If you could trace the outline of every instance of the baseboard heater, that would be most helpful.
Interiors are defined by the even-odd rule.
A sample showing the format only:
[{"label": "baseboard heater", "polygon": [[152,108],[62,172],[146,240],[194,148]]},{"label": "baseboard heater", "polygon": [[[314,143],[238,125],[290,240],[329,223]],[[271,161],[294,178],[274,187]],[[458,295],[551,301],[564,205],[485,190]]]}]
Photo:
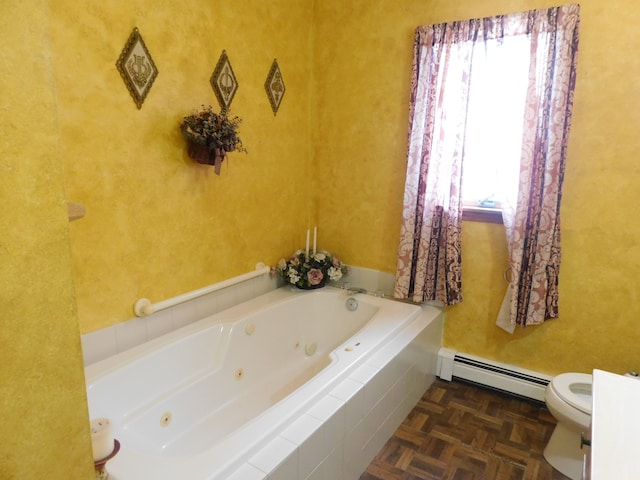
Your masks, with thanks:
[{"label": "baseboard heater", "polygon": [[445,348],[441,348],[438,355],[438,375],[441,379],[451,381],[454,377],[518,396],[544,402],[544,392],[552,377],[532,371],[466,354]]}]

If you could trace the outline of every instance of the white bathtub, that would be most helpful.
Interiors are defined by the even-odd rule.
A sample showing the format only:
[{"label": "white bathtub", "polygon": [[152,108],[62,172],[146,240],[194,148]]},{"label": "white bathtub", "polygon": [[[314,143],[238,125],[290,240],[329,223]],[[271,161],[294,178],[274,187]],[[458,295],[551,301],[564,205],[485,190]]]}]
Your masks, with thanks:
[{"label": "white bathtub", "polygon": [[359,304],[355,312],[346,309],[347,292],[333,288],[304,292],[285,287],[254,299],[85,368],[90,418],[110,417],[121,448],[117,456],[106,465],[113,480],[166,479],[284,479],[356,479],[432,381],[441,337],[442,313],[434,307],[419,307],[361,294],[355,296]]}]

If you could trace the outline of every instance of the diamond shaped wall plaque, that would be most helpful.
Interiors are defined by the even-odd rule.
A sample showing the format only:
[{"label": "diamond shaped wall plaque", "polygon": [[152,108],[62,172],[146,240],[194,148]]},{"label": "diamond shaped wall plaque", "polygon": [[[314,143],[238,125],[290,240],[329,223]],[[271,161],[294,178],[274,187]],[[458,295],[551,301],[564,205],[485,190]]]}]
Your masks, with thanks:
[{"label": "diamond shaped wall plaque", "polygon": [[145,44],[136,27],[131,34],[116,64],[117,67],[126,85],[138,108],[140,109],[154,81],[158,74],[158,71],[147,49]]},{"label": "diamond shaped wall plaque", "polygon": [[278,110],[286,89],[276,58],[274,60],[265,83],[265,88],[275,117]]},{"label": "diamond shaped wall plaque", "polygon": [[231,104],[233,98],[238,88],[238,83],[226,53],[227,52],[223,50],[213,73],[210,79],[210,82],[221,107],[222,108],[228,110]]}]

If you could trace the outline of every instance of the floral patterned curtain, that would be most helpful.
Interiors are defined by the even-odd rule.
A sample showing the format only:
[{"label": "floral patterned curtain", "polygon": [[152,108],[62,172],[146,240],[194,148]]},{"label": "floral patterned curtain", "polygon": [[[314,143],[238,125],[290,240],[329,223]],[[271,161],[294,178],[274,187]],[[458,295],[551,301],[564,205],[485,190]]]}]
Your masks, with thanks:
[{"label": "floral patterned curtain", "polygon": [[[408,159],[400,242],[394,295],[399,298],[408,298],[419,303],[429,300],[439,300],[449,305],[461,302],[461,248],[460,244],[461,222],[461,171],[468,91],[468,81],[471,65],[471,53],[464,42],[472,38],[479,27],[476,21],[418,27],[415,35],[413,67],[412,71]],[[445,88],[445,79],[453,79],[452,88]]]},{"label": "floral patterned curtain", "polygon": [[560,204],[575,87],[579,23],[579,5],[574,4],[543,10],[526,12],[527,33],[531,40],[531,61],[525,113],[519,183],[516,198],[504,199],[503,216],[508,241],[510,281],[503,308],[496,324],[511,332],[515,325],[522,326],[540,324],[549,319],[558,317],[558,278],[560,266]]},{"label": "floral patterned curtain", "polygon": [[[548,255],[537,250],[549,245],[531,241],[541,227],[551,226],[554,232],[556,213],[549,217],[551,203],[559,204],[559,189],[556,197],[544,189],[549,173],[529,175],[533,180],[527,180],[526,172],[540,172],[542,168],[524,165],[536,157],[544,165],[548,157],[559,158],[556,154],[545,154],[548,144],[560,145],[563,160],[570,116],[562,112],[561,120],[556,121],[561,105],[562,90],[569,96],[563,104],[570,109],[570,97],[575,79],[575,52],[566,48],[558,55],[563,58],[572,57],[573,67],[562,72],[546,60],[556,47],[553,37],[577,46],[578,5],[568,5],[563,7],[456,22],[418,27],[415,34],[406,179],[394,295],[399,298],[408,298],[416,302],[439,300],[450,306],[461,302],[461,177],[471,65],[474,48],[481,48],[484,40],[527,34],[531,39],[533,56],[525,122],[528,129],[524,141],[521,179],[515,216],[504,215],[509,239],[513,279],[519,278],[509,288],[518,294],[510,297],[509,305],[526,313],[526,308],[519,307],[519,296],[539,305],[538,296],[542,294],[546,306],[548,296],[539,289],[539,279],[526,277],[530,271],[540,272],[531,263],[539,258],[559,258],[559,226],[556,235],[558,240],[556,253]],[[564,124],[566,128],[561,140],[538,119],[538,110],[545,105],[554,106],[553,110],[547,109],[554,121],[545,123]],[[541,88],[538,76],[564,81],[567,88],[560,88],[551,83]],[[551,284],[557,283],[557,267],[545,269]],[[552,170],[560,184],[564,167],[557,164]],[[551,25],[575,26],[568,30],[562,29],[556,34],[552,33]],[[528,256],[525,268],[515,266],[524,264],[517,259],[519,251]],[[549,206],[542,212],[535,204]],[[527,293],[527,284],[533,288]]]}]

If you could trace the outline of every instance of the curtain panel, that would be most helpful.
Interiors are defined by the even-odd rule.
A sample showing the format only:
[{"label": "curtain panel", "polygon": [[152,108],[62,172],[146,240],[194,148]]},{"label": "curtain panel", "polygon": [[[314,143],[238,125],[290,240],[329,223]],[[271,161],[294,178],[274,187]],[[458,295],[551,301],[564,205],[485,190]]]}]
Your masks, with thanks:
[{"label": "curtain panel", "polygon": [[[401,231],[394,296],[420,303],[429,300],[439,300],[449,305],[461,302],[461,202],[460,198],[463,139],[461,135],[465,128],[468,85],[463,79],[469,74],[471,55],[459,47],[461,41],[470,39],[473,30],[470,23],[457,22],[451,26],[444,24],[420,27],[416,30],[412,73],[408,156]],[[456,76],[459,89],[443,89],[443,78]],[[454,134],[445,136],[446,131]]]},{"label": "curtain panel", "polygon": [[[522,326],[540,324],[549,319],[558,317],[558,289],[561,254],[560,241],[560,208],[576,78],[579,24],[579,5],[573,4],[549,9],[529,12],[527,16],[527,33],[531,40],[531,61],[525,111],[519,184],[516,199],[506,199],[503,215],[509,249],[510,284],[506,293],[509,303],[509,324]],[[498,318],[498,324],[507,323],[504,319]]]}]

